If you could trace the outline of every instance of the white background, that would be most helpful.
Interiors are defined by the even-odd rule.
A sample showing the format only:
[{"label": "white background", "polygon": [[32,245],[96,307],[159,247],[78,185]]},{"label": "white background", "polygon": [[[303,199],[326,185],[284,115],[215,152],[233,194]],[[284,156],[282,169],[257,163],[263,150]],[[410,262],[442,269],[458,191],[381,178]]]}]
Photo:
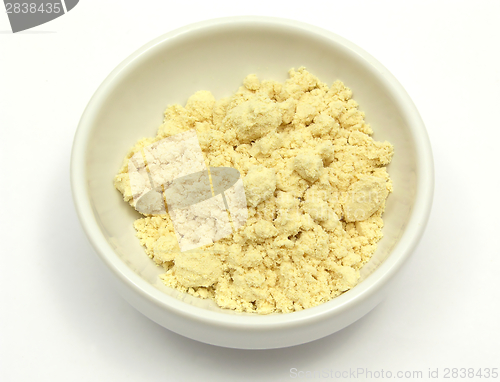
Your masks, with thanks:
[{"label": "white background", "polygon": [[[5,10],[0,4],[0,191],[1,195],[0,322],[0,381],[290,381],[290,369],[343,371],[365,367],[372,371],[424,371],[439,369],[440,380],[446,368],[500,368],[500,210],[499,206],[500,98],[500,1],[315,1],[162,1],[144,0],[136,2],[84,0],[65,16],[25,32],[12,35]],[[389,298],[361,320],[334,335],[308,344],[280,350],[248,351],[219,348],[189,340],[162,328],[133,309],[111,287],[108,274],[84,237],[72,204],[69,180],[70,151],[76,127],[87,102],[108,73],[133,51],[159,35],[195,21],[231,15],[266,15],[295,19],[329,29],[354,42],[376,57],[398,78],[413,99],[426,124],[434,152],[436,175],[435,199],[430,221],[422,240]]]}]

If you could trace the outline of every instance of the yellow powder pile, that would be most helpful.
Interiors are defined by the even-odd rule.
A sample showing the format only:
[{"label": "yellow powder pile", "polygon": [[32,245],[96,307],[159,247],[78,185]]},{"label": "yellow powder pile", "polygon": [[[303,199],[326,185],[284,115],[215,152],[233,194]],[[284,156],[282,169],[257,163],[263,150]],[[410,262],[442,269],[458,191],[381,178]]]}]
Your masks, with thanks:
[{"label": "yellow powder pile", "polygon": [[151,215],[137,220],[134,225],[145,252],[166,271],[161,277],[166,285],[203,298],[211,298],[222,308],[263,314],[298,311],[326,302],[355,286],[359,278],[359,269],[369,260],[382,236],[382,216],[387,196],[393,189],[385,166],[392,160],[393,148],[390,143],[374,141],[371,137],[372,131],[351,95],[352,91],[337,80],[330,88],[304,69],[288,71],[290,78],[282,84],[274,81],[261,81],[254,75],[247,76],[239,90],[230,97],[216,100],[209,91],[199,91],[189,98],[185,107],[176,104],[168,107],[156,137],[141,139],[128,154],[115,180],[115,186],[123,195],[125,201],[133,203],[127,170],[128,159],[147,145],[175,134],[195,128],[207,166],[236,168],[242,175],[248,207],[248,220],[243,227],[229,236],[210,245],[181,253],[169,215]]}]

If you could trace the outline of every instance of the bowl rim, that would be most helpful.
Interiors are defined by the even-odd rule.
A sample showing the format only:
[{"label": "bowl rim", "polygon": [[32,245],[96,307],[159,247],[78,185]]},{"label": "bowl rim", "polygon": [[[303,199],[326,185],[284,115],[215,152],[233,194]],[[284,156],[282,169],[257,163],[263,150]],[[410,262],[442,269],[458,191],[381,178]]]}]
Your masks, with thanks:
[{"label": "bowl rim", "polygon": [[[81,225],[95,251],[108,268],[122,283],[142,297],[158,306],[165,311],[183,318],[216,327],[261,331],[294,327],[337,316],[350,309],[369,298],[382,288],[397,272],[410,256],[422,236],[429,217],[432,205],[434,185],[434,167],[430,142],[423,122],[412,100],[397,79],[375,58],[353,43],[332,32],[316,26],[301,22],[287,19],[263,16],[234,16],[200,21],[168,32],[143,45],[119,64],[105,79],[92,96],[82,115],[75,134],[72,148],[70,170],[71,186],[74,203]],[[352,289],[329,301],[308,309],[284,314],[280,313],[267,315],[247,314],[231,314],[214,311],[195,306],[168,295],[150,284],[126,265],[116,254],[100,230],[89,199],[86,178],[86,150],[93,122],[103,101],[109,94],[114,86],[130,71],[158,49],[162,49],[179,36],[196,33],[207,29],[230,25],[262,25],[300,30],[334,42],[369,69],[385,83],[397,107],[409,122],[410,131],[415,142],[418,173],[418,178],[415,202],[405,231],[387,258],[364,280]]]}]

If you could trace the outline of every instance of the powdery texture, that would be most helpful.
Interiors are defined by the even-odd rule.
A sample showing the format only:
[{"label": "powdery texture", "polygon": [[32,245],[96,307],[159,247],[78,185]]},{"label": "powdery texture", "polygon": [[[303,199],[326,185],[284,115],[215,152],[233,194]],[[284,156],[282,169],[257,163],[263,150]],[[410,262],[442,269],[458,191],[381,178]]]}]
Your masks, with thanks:
[{"label": "powdery texture", "polygon": [[115,180],[115,186],[123,195],[124,199],[133,205],[133,197],[127,172],[128,159],[147,145],[172,135],[195,128],[207,166],[214,167],[235,167],[242,175],[248,204],[248,221],[236,232],[210,245],[186,252],[180,252],[169,214],[149,215],[135,221],[137,235],[149,256],[167,272],[160,276],[166,285],[203,298],[211,298],[222,308],[263,314],[297,311],[323,303],[354,287],[359,279],[359,269],[369,260],[382,236],[382,216],[387,196],[393,189],[386,167],[394,154],[391,143],[374,141],[371,137],[372,131],[351,95],[351,90],[338,80],[330,88],[304,69],[289,71],[290,78],[282,84],[274,81],[259,81],[255,75],[248,76],[239,90],[233,96],[216,101],[210,92],[200,91],[188,99],[186,107],[174,105],[168,107],[156,138],[141,139],[128,154]]}]

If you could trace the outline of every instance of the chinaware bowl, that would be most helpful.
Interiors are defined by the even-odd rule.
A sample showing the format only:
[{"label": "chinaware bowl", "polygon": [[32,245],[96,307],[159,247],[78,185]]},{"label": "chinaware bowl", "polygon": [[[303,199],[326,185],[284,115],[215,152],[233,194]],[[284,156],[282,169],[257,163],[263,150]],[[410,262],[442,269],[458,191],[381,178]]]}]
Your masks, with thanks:
[{"label": "chinaware bowl", "polygon": [[[71,161],[71,180],[73,197],[81,224],[90,242],[110,273],[120,294],[144,315],[168,329],[195,340],[226,347],[251,349],[287,347],[311,341],[331,334],[353,323],[371,310],[390,292],[395,276],[412,253],[424,230],[431,209],[434,180],[432,154],[425,127],[414,104],[397,80],[373,57],[352,43],[333,33],[313,26],[289,20],[260,17],[232,17],[201,22],[172,31],[148,43],[119,64],[98,88],[82,115],[74,140]],[[238,313],[220,308],[212,301],[194,297],[165,286],[158,277],[163,271],[145,253],[135,235],[133,224],[138,215],[113,187],[113,178],[129,148],[140,138],[154,135],[162,120],[162,112],[168,104],[185,103],[190,95],[199,90],[210,90],[217,99],[231,94],[237,90],[246,74],[255,73],[262,79],[286,80],[289,68],[305,67],[322,81],[330,84],[338,78],[352,89],[354,98],[360,105],[373,129],[375,140],[391,142],[395,148],[395,154],[388,170],[393,181],[394,191],[387,200],[382,238],[373,257],[361,270],[361,279],[358,285],[334,299],[315,307],[292,313],[264,315]]]}]

